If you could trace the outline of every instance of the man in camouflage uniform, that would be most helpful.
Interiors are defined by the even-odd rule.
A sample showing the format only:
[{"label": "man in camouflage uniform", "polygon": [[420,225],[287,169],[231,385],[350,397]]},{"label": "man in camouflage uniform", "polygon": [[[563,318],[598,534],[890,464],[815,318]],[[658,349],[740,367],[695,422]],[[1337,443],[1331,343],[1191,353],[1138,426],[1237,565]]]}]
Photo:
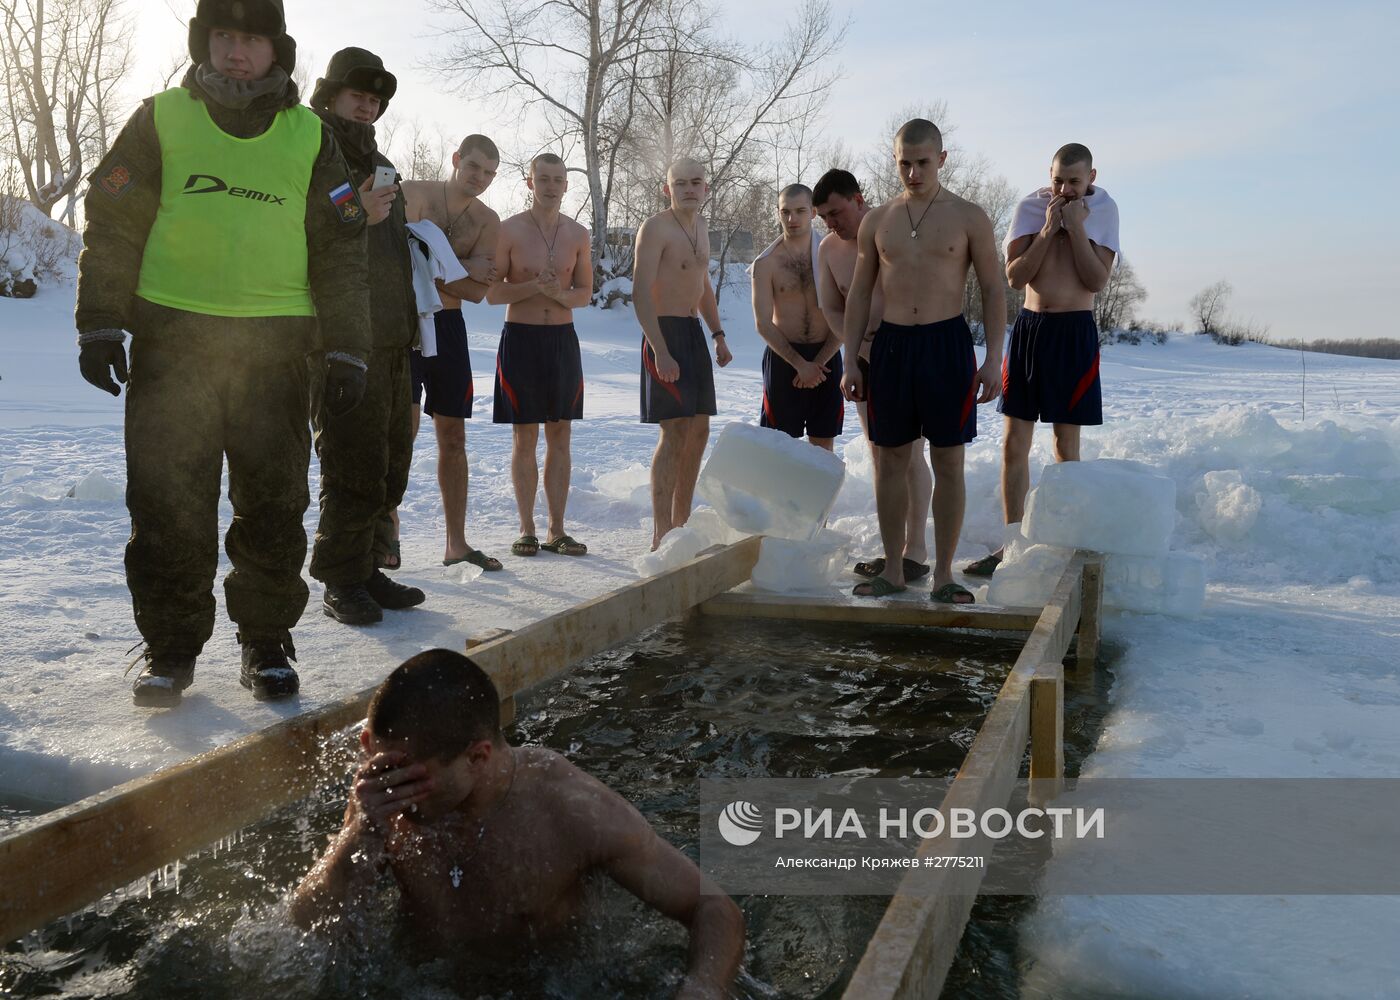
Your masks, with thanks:
[{"label": "man in camouflage uniform", "polygon": [[82,376],[114,395],[128,375],[123,330],[133,334],[126,408],[127,502],[133,524],[125,559],[137,626],[145,641],[144,666],[133,687],[137,706],[176,705],[213,626],[221,471],[227,455],[233,518],[224,543],[233,568],[225,580],[226,604],[242,649],[240,681],[259,699],[290,697],[299,690],[290,631],[304,609],[309,591],[302,577],[310,443],[307,353],[325,350],[327,411],[349,412],[363,395],[369,340],[365,217],[331,130],[301,105],[291,76],[296,43],[286,34],[282,0],[201,0],[188,28],[192,67],[179,85],[142,103],[90,179],[76,309]]},{"label": "man in camouflage uniform", "polygon": [[[354,46],[335,53],[308,103],[333,131],[369,213],[369,275],[372,342],[365,397],[353,411],[337,418],[327,414],[313,390],[315,444],[321,467],[320,516],[310,567],[311,575],[324,583],[323,612],[345,624],[364,625],[381,621],[383,609],[404,609],[424,602],[423,591],[396,583],[375,566],[376,525],[387,523],[402,499],[407,485],[413,438],[412,392],[407,353],[417,334],[417,317],[403,203],[397,182],[371,191],[377,167],[393,171],[393,164],[377,150],[374,123],[382,116],[396,89],[396,80],[376,54]],[[313,386],[321,368],[313,362]],[[388,214],[377,222],[381,208]]]}]

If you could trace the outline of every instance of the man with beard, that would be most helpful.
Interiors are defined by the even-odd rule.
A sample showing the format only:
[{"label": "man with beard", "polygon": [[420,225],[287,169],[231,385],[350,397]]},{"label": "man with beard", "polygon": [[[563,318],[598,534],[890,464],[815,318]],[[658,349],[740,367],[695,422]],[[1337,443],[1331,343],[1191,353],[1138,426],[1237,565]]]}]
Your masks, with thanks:
[{"label": "man with beard", "polygon": [[324,409],[333,418],[353,410],[364,391],[370,342],[364,212],[330,128],[301,105],[291,76],[296,43],[286,34],[282,0],[201,0],[189,23],[188,46],[194,64],[179,85],[141,103],[95,172],[85,202],[86,225],[75,312],[83,378],[114,395],[128,378],[123,331],[133,334],[126,411],[127,501],[133,523],[125,563],[145,663],[133,687],[138,706],[174,706],[192,681],[196,657],[212,633],[222,467],[227,455],[233,518],[225,540],[232,569],[224,581],[228,615],[237,624],[242,663],[240,681],[260,700],[290,697],[299,687],[290,632],[305,607],[309,591],[301,575],[310,445],[307,353],[324,350]]},{"label": "man with beard", "polygon": [[[321,467],[320,518],[310,565],[310,574],[324,584],[323,611],[346,625],[369,625],[381,620],[383,609],[401,610],[424,602],[423,591],[394,582],[374,565],[375,530],[401,502],[407,484],[413,437],[408,349],[415,337],[417,321],[403,203],[397,196],[397,177],[392,164],[377,148],[374,123],[383,115],[396,89],[396,80],[376,54],[352,46],[335,53],[308,103],[334,132],[368,215],[371,348],[366,393],[358,408],[347,414],[332,417],[321,405],[319,382],[313,377],[312,419],[316,430],[315,444]],[[377,176],[391,179],[375,187]]]}]

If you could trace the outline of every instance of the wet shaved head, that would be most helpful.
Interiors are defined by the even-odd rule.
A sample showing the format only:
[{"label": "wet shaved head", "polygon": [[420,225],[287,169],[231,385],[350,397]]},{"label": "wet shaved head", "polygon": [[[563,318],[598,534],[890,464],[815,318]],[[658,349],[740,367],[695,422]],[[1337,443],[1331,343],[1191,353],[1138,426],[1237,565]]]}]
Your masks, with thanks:
[{"label": "wet shaved head", "polygon": [[565,163],[563,159],[555,153],[549,152],[544,152],[535,156],[530,163],[530,173],[534,175],[536,168],[542,165],[546,165],[558,167],[564,167]]},{"label": "wet shaved head", "polygon": [[895,137],[895,145],[918,145],[931,144],[941,151],[943,147],[942,134],[938,128],[933,122],[920,118],[908,120],[898,131]]},{"label": "wet shaved head", "polygon": [[779,196],[779,200],[801,197],[812,198],[812,190],[803,184],[795,183],[787,186],[780,191]]}]

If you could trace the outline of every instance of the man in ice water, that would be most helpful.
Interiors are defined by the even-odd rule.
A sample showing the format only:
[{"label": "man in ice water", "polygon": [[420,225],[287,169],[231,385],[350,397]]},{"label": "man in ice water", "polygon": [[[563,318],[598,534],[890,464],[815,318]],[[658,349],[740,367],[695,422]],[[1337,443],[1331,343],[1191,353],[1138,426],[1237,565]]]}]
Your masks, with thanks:
[{"label": "man in ice water", "polygon": [[[976,436],[975,406],[997,397],[1005,326],[1005,292],[991,221],[982,209],[942,188],[937,173],[946,158],[939,129],[926,119],[912,119],[897,132],[893,150],[904,194],[869,212],[859,226],[856,267],[846,304],[844,343],[846,360],[843,389],[851,400],[866,400],[871,442],[883,450],[876,481],[876,504],[886,562],[882,573],[854,587],[857,596],[882,596],[906,590],[902,561],[908,505],[907,468],[916,441],[928,439],[932,455],[935,556],[932,599],[950,603],[971,604],[974,595],[952,580],[952,562],[965,510],[964,447]],[[971,332],[960,311],[969,266],[975,269],[981,290],[987,345],[984,363],[977,367]],[[883,293],[884,317],[872,341],[868,380],[855,362],[869,323],[872,296],[877,284]]]},{"label": "man in ice water", "polygon": [[[833,168],[821,177],[813,189],[814,209],[829,231],[820,244],[817,266],[818,295],[823,314],[836,337],[844,332],[846,299],[854,274],[857,255],[857,236],[860,222],[870,210],[855,177],[845,169]],[[928,574],[926,530],[932,491],[932,476],[921,448],[918,454],[912,454],[908,466],[908,508],[902,569],[907,583]],[[858,363],[867,378],[870,346],[883,315],[883,297],[878,285],[872,291],[870,316],[865,337],[861,343]],[[886,559],[882,556],[871,560],[858,562],[854,568],[857,575],[870,578],[883,572]],[[855,408],[868,441],[869,427],[865,401],[858,401]],[[872,467],[878,471],[882,451],[871,444]]]},{"label": "man in ice water", "polygon": [[482,302],[494,276],[494,265],[500,222],[498,215],[479,200],[496,175],[500,157],[496,146],[486,135],[467,135],[452,157],[452,175],[445,181],[406,181],[402,186],[408,222],[431,220],[442,230],[469,276],[438,289],[444,307],[434,315],[436,357],[424,357],[417,351],[410,353],[415,401],[422,389],[424,411],[432,418],[438,449],[438,478],[446,524],[445,565],[467,562],[492,572],[503,568],[499,560],[469,546],[464,533],[469,489],[464,419],[471,417],[474,389],[461,301]]},{"label": "man in ice water", "polygon": [[819,306],[814,270],[812,191],[803,184],[791,184],[778,195],[778,215],[783,234],[755,262],[752,269],[752,302],[757,330],[767,345],[762,359],[763,391],[759,425],[778,429],[798,439],[805,433],[812,444],[831,451],[844,423],[845,400],[840,391],[840,339],[827,322]]},{"label": "man in ice water", "polygon": [[[1119,245],[1118,208],[1103,189],[1094,186],[1096,176],[1089,148],[1075,142],[1061,147],[1052,158],[1049,187],[1039,189],[1021,200],[1007,235],[1006,275],[1013,288],[1026,288],[1025,304],[1014,324],[1003,371],[1003,397],[998,407],[1006,415],[1001,490],[1006,524],[1021,522],[1029,481],[1029,454],[1036,420],[1053,425],[1055,459],[1059,462],[1080,460],[1080,427],[1102,423],[1098,333],[1093,314],[1094,296],[1106,285]],[[968,575],[991,576],[1003,557],[1001,549],[963,568]]]},{"label": "man in ice water", "polygon": [[709,431],[709,417],[716,413],[713,367],[697,311],[712,331],[715,361],[723,368],[731,360],[708,271],[710,253],[707,228],[700,210],[708,190],[704,165],[689,157],[677,159],[669,168],[663,191],[670,200],[670,208],[647,219],[638,231],[634,259],[633,306],[643,333],[641,376],[641,421],[660,425],[659,438],[651,469],[651,489],[654,524],[652,550],[656,549],[667,532],[688,522],[695,486]]},{"label": "man in ice water", "polygon": [[447,957],[509,958],[562,937],[582,914],[585,879],[602,872],[642,900],[690,929],[689,967],[678,998],[726,997],[744,953],[744,921],[740,910],[677,849],[657,835],[640,813],[620,796],[549,749],[509,746],[499,729],[499,697],[489,677],[466,656],[440,648],[416,655],[397,668],[374,693],[360,738],[364,758],[354,780],[342,827],[327,851],[292,894],[290,915],[302,927],[334,922],[361,907],[386,868],[395,876],[412,936],[432,952]]},{"label": "man in ice water", "polygon": [[[491,304],[507,304],[505,324],[498,347],[493,421],[513,425],[511,473],[520,519],[521,536],[511,547],[515,556],[535,556],[540,550],[578,557],[587,553],[587,547],[564,532],[564,517],[571,472],[570,446],[572,421],[583,418],[584,385],[579,342],[572,321],[572,310],[589,304],[593,281],[589,229],[560,214],[561,201],[568,187],[566,163],[557,154],[543,153],[531,160],[527,185],[532,194],[532,207],[504,221],[497,249],[498,278],[486,296]],[[546,442],[544,485],[548,517],[545,541],[541,545],[533,517],[539,478],[537,447],[542,424]]]}]

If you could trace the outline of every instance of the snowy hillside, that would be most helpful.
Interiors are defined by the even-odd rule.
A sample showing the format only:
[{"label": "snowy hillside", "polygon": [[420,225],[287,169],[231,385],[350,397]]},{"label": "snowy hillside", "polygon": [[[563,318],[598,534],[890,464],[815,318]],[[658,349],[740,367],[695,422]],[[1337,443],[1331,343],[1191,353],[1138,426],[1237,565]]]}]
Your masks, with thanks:
[{"label": "snowy hillside", "polygon": [[[508,544],[518,533],[508,472],[510,434],[489,422],[494,350],[503,310],[478,306],[467,311],[478,404],[468,435],[472,475],[468,538],[506,563],[506,571],[461,583],[445,575],[433,449],[418,449],[404,511],[404,579],[429,591],[426,606],[358,632],[321,616],[318,584],[296,635],[304,695],[291,705],[255,704],[237,684],[237,648],[222,612],[184,706],[169,714],[133,711],[123,670],[136,637],[121,565],[129,524],[121,499],[77,499],[66,495],[82,479],[118,498],[124,481],[120,402],[84,384],[76,373],[71,286],[58,286],[28,301],[0,300],[0,792],[70,800],[372,684],[402,657],[427,645],[459,646],[463,635],[491,627],[514,627],[635,579],[630,563],[649,543],[646,474],[656,430],[637,423],[639,331],[626,308],[581,313],[588,419],[574,431],[574,482],[567,525],[593,552],[586,560],[512,559]],[[1086,773],[1107,776],[1394,776],[1400,768],[1400,364],[1309,354],[1305,397],[1300,356],[1254,344],[1230,348],[1178,335],[1162,346],[1107,347],[1102,366],[1107,425],[1085,433],[1085,457],[1130,458],[1153,466],[1177,484],[1177,526],[1171,545],[1207,559],[1209,587],[1204,614],[1195,620],[1122,614],[1107,619],[1104,639],[1118,655],[1112,710]],[[1034,962],[1032,996],[1354,996],[1386,994],[1400,978],[1393,942],[1400,927],[1400,901],[1389,898],[1072,897],[1043,901],[1021,937]],[[983,407],[978,441],[968,450],[968,512],[959,563],[999,544],[1000,416]],[[760,348],[746,299],[730,291],[722,307],[737,360],[717,378],[720,418],[757,421]],[[852,409],[837,451],[847,459],[848,477],[834,512],[836,527],[854,534],[857,554],[877,554],[869,462]],[[1048,431],[1039,434],[1032,458],[1033,477],[1049,458]]]}]

